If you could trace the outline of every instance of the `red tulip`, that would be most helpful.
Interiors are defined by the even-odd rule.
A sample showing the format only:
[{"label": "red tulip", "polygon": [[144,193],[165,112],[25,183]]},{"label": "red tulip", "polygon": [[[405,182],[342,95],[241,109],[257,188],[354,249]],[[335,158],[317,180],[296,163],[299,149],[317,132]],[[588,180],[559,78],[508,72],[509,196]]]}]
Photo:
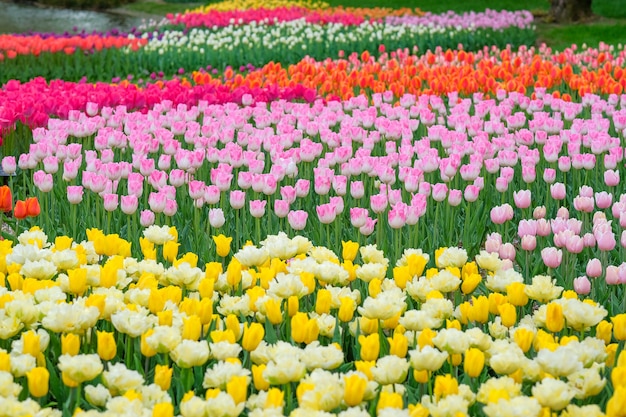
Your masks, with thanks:
[{"label": "red tulip", "polygon": [[39,215],[41,211],[39,202],[38,201],[37,197],[30,197],[32,198],[27,198],[25,202],[26,203],[27,215],[31,217],[35,217]]}]

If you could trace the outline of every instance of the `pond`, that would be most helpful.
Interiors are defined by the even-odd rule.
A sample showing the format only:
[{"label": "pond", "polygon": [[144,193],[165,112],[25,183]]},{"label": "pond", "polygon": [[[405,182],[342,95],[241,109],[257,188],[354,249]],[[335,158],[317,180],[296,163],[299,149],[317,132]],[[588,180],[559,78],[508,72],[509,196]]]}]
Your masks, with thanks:
[{"label": "pond", "polygon": [[58,8],[42,7],[31,4],[19,4],[0,1],[0,33],[24,33],[32,31],[42,33],[52,32],[61,33],[75,29],[79,31],[84,30],[88,32],[96,31],[103,32],[116,28],[122,31],[129,31],[143,22],[141,18],[106,12],[73,10]]}]

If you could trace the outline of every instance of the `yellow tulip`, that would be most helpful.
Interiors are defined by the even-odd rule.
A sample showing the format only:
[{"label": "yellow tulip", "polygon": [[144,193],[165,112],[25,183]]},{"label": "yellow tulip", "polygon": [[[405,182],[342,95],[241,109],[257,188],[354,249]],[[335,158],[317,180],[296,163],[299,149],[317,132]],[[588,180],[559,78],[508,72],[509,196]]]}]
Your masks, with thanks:
[{"label": "yellow tulip", "polygon": [[329,290],[325,289],[320,289],[317,293],[316,306],[316,310],[315,310],[318,315],[326,314],[330,313],[330,309],[332,300],[332,296]]},{"label": "yellow tulip", "polygon": [[626,387],[626,367],[622,366],[615,366],[611,372],[611,380],[614,388],[619,387],[617,386]]},{"label": "yellow tulip", "polygon": [[308,294],[312,294],[315,291],[316,285],[315,277],[313,273],[309,272],[303,272],[301,273],[300,274],[300,278],[305,287],[307,287],[308,291]]},{"label": "yellow tulip", "polygon": [[202,330],[202,324],[200,318],[196,315],[191,315],[183,319],[182,336],[183,339],[196,341],[200,338]]},{"label": "yellow tulip", "polygon": [[344,382],[344,402],[350,407],[356,406],[362,402],[367,387],[368,381],[362,377],[357,373],[355,373],[348,376],[343,376]]},{"label": "yellow tulip", "polygon": [[213,301],[209,298],[202,298],[199,304],[197,316],[198,316],[202,325],[205,325],[211,322],[213,315]]},{"label": "yellow tulip", "polygon": [[11,362],[10,355],[9,353],[0,351],[0,371],[12,372],[11,371]]},{"label": "yellow tulip", "polygon": [[287,309],[288,315],[289,317],[293,317],[299,310],[299,300],[298,296],[294,295],[291,296],[287,298]]},{"label": "yellow tulip", "polygon": [[45,396],[48,392],[49,386],[49,379],[50,375],[48,370],[44,367],[35,367],[26,373],[28,385],[28,389],[31,396],[36,397],[41,397]]},{"label": "yellow tulip", "polygon": [[21,290],[23,286],[24,278],[18,273],[12,273],[8,275],[6,279],[8,282],[12,291],[17,291]]},{"label": "yellow tulip", "polygon": [[498,314],[498,306],[507,302],[507,297],[504,295],[500,293],[490,293],[488,298],[489,302],[489,313],[496,315]]},{"label": "yellow tulip", "polygon": [[268,381],[263,377],[263,373],[266,367],[265,363],[258,365],[252,365],[251,372],[252,370],[253,381],[256,391],[264,391],[268,389],[270,385]]},{"label": "yellow tulip", "polygon": [[291,319],[291,336],[295,343],[303,343],[306,338],[306,326],[309,320],[307,314],[303,312],[297,312]]},{"label": "yellow tulip", "polygon": [[498,306],[498,311],[500,315],[502,321],[502,325],[506,327],[511,327],[516,323],[517,319],[517,315],[516,308],[513,304],[509,303],[505,303]]},{"label": "yellow tulip", "polygon": [[613,324],[612,324],[605,320],[600,321],[596,327],[596,332],[595,337],[604,341],[605,345],[608,345],[611,341],[613,328]]},{"label": "yellow tulip", "polygon": [[246,401],[247,395],[248,383],[248,376],[234,376],[226,383],[226,389],[227,393],[231,396],[236,404]]},{"label": "yellow tulip", "polygon": [[372,368],[376,365],[376,361],[366,361],[362,360],[360,361],[356,361],[354,362],[356,370],[360,372],[361,372],[367,376],[368,380],[373,380],[373,375],[371,371]]},{"label": "yellow tulip", "polygon": [[369,282],[368,287],[368,292],[369,296],[375,298],[382,290],[382,280],[378,278],[374,278]]},{"label": "yellow tulip", "polygon": [[467,275],[463,280],[461,286],[461,291],[466,295],[471,294],[475,290],[482,280],[481,274],[476,273]]},{"label": "yellow tulip", "polygon": [[626,415],[625,411],[626,409],[626,386],[618,386],[614,391],[612,396],[607,403],[606,408],[606,417],[622,417]]},{"label": "yellow tulip", "polygon": [[60,251],[68,249],[70,249],[72,244],[73,240],[71,237],[63,236],[57,236],[55,239],[54,246],[54,250],[56,251]]},{"label": "yellow tulip", "polygon": [[232,259],[228,265],[227,270],[227,282],[231,288],[237,288],[242,278],[242,266],[240,262],[236,258],[232,258]]},{"label": "yellow tulip", "polygon": [[163,258],[168,262],[173,263],[176,259],[178,255],[178,252],[180,244],[176,242],[172,241],[168,241],[163,244],[162,250],[163,256]]},{"label": "yellow tulip", "polygon": [[164,310],[156,313],[158,320],[158,324],[161,326],[171,326],[173,322],[173,311],[171,310]]},{"label": "yellow tulip", "polygon": [[513,334],[515,343],[519,346],[521,350],[525,353],[529,350],[535,337],[534,332],[530,330],[523,327],[520,327],[515,330],[514,336]]},{"label": "yellow tulip", "polygon": [[356,304],[353,298],[346,296],[340,298],[340,305],[337,317],[338,317],[340,321],[344,322],[348,322],[352,320],[354,316],[354,312],[356,308]]},{"label": "yellow tulip", "polygon": [[156,355],[157,351],[155,350],[147,344],[146,339],[147,337],[151,336],[154,331],[153,329],[149,329],[141,335],[140,342],[140,350],[143,356],[148,357],[152,357]]},{"label": "yellow tulip", "polygon": [[79,336],[72,333],[68,334],[63,334],[61,337],[61,346],[62,354],[67,354],[73,356],[77,355],[80,349],[80,345],[81,345]]},{"label": "yellow tulip", "polygon": [[216,246],[216,252],[219,257],[226,257],[230,253],[231,247],[232,237],[227,237],[221,234],[217,236],[212,236],[214,242]]},{"label": "yellow tulip", "polygon": [[270,322],[271,324],[276,325],[282,323],[283,317],[281,310],[281,302],[269,297],[265,303],[266,317]]},{"label": "yellow tulip", "polygon": [[173,368],[166,365],[156,365],[155,369],[154,382],[157,385],[164,391],[169,390],[171,383]]},{"label": "yellow tulip", "polygon": [[525,284],[519,282],[515,282],[508,285],[506,289],[508,302],[515,306],[525,306],[528,302],[528,297],[525,292]]},{"label": "yellow tulip", "polygon": [[395,331],[392,338],[388,337],[387,339],[389,343],[390,347],[389,354],[397,356],[401,358],[405,358],[407,354],[408,350],[408,338],[404,335]]},{"label": "yellow tulip", "polygon": [[264,403],[265,408],[274,408],[283,407],[284,403],[284,392],[278,388],[272,388],[267,391],[267,394],[265,404]]},{"label": "yellow tulip", "polygon": [[378,333],[374,333],[367,336],[361,335],[357,338],[360,346],[360,356],[362,360],[369,361],[374,361],[378,358],[380,350],[380,341]]},{"label": "yellow tulip", "polygon": [[474,378],[478,377],[482,372],[485,362],[485,354],[480,350],[476,348],[470,348],[465,352],[464,365],[464,371],[469,377]]},{"label": "yellow tulip", "polygon": [[174,413],[174,407],[172,403],[170,402],[161,402],[163,403],[158,403],[154,405],[152,412],[152,417],[173,417]]},{"label": "yellow tulip", "polygon": [[73,294],[81,296],[86,290],[87,288],[87,270],[83,268],[69,269],[67,273],[69,280],[69,291]]},{"label": "yellow tulip", "polygon": [[198,285],[198,290],[200,294],[201,298],[205,298],[212,299],[214,288],[215,279],[211,278],[206,278],[206,277],[201,280],[200,281]]},{"label": "yellow tulip", "polygon": [[418,337],[417,342],[420,348],[424,348],[425,346],[429,346],[434,347],[434,344],[432,340],[437,334],[436,331],[434,331],[428,328],[426,328],[421,331]]},{"label": "yellow tulip", "polygon": [[343,260],[347,260],[353,262],[355,259],[359,249],[359,244],[356,242],[350,241],[344,242],[346,241],[342,241],[342,256]]},{"label": "yellow tulip", "polygon": [[624,314],[619,314],[611,318],[613,325],[613,333],[616,340],[621,341],[626,340],[626,313],[622,313]]},{"label": "yellow tulip", "polygon": [[458,394],[458,382],[450,373],[445,375],[437,375],[435,379],[434,390],[434,395],[437,400],[446,396],[451,395]]},{"label": "yellow tulip", "polygon": [[305,338],[304,342],[305,344],[309,344],[318,339],[320,329],[317,320],[313,319],[309,319],[307,323],[306,322],[305,334]]},{"label": "yellow tulip", "polygon": [[471,321],[481,323],[486,323],[489,318],[489,299],[483,295],[478,297],[473,297],[472,302],[472,306],[469,310],[468,315],[468,319]]},{"label": "yellow tulip", "polygon": [[425,257],[417,254],[412,254],[407,257],[407,261],[408,271],[410,277],[421,276],[425,268],[427,261]]},{"label": "yellow tulip", "polygon": [[25,354],[29,354],[36,358],[41,351],[40,344],[40,336],[32,330],[23,333],[22,338],[23,343],[23,347],[22,352]]},{"label": "yellow tulip", "polygon": [[360,319],[359,323],[361,332],[366,335],[376,333],[378,332],[379,324],[379,320],[377,319],[370,319],[366,317],[360,317]]},{"label": "yellow tulip", "polygon": [[107,361],[113,359],[116,355],[117,351],[117,347],[113,332],[96,331],[97,337],[97,353],[101,359]]},{"label": "yellow tulip", "polygon": [[249,326],[247,322],[244,327],[243,338],[241,344],[244,349],[249,352],[255,350],[263,339],[265,333],[263,325],[259,323],[251,323]]},{"label": "yellow tulip", "polygon": [[210,336],[213,343],[218,343],[224,341],[226,341],[233,344],[236,342],[234,333],[230,330],[227,329],[222,331],[218,330],[211,331]]},{"label": "yellow tulip", "polygon": [[550,331],[554,333],[559,332],[563,329],[565,322],[563,311],[561,305],[554,302],[552,302],[547,305],[546,318],[546,328]]},{"label": "yellow tulip", "polygon": [[394,392],[385,392],[381,392],[379,397],[379,401],[376,408],[377,412],[383,409],[387,408],[402,409],[403,407],[403,400],[402,396],[398,393]]},{"label": "yellow tulip", "polygon": [[427,370],[414,370],[413,373],[414,378],[416,382],[424,384],[424,383],[428,382],[430,378],[429,371]]},{"label": "yellow tulip", "polygon": [[393,268],[393,277],[394,281],[398,287],[404,290],[408,281],[410,281],[412,277],[409,272],[409,266],[397,266]]}]

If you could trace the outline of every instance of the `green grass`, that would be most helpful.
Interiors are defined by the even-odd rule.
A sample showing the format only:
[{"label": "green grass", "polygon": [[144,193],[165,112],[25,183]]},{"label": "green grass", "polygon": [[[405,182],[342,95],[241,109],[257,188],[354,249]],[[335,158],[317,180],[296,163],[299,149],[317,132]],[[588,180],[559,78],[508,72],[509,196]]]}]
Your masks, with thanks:
[{"label": "green grass", "polygon": [[600,41],[616,45],[620,43],[623,45],[626,44],[626,24],[598,24],[586,25],[582,24],[578,25],[557,26],[551,25],[542,25],[538,30],[539,40],[544,42],[554,49],[559,50],[569,47],[573,44],[581,45],[586,42],[587,46],[597,47]]}]

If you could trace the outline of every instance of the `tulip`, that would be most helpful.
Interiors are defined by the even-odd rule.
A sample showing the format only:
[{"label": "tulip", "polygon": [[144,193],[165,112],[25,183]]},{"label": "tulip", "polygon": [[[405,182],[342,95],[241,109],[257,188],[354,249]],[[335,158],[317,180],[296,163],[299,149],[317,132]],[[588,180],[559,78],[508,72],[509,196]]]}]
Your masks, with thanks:
[{"label": "tulip", "polygon": [[611,317],[611,321],[613,325],[613,333],[616,340],[621,341],[626,340],[626,313],[622,314],[619,314],[613,317]]},{"label": "tulip", "polygon": [[574,279],[573,285],[575,293],[582,295],[586,295],[590,293],[591,289],[591,283],[587,277],[583,275],[583,276]]},{"label": "tulip", "polygon": [[221,234],[217,236],[212,236],[214,242],[216,246],[216,252],[219,257],[227,257],[230,252],[231,248],[230,246],[232,241],[232,237],[227,237]]},{"label": "tulip", "polygon": [[515,342],[525,354],[529,350],[533,342],[535,336],[532,330],[522,327],[518,327],[513,335],[513,338]]},{"label": "tulip", "polygon": [[223,226],[225,222],[225,217],[223,212],[221,208],[213,208],[209,210],[209,222],[212,228],[219,228]]},{"label": "tulip", "polygon": [[157,364],[155,368],[154,383],[158,386],[164,391],[169,390],[171,383],[173,368],[166,365],[159,365]]},{"label": "tulip", "polygon": [[10,212],[13,206],[11,189],[8,186],[4,185],[0,187],[0,211],[5,212]]},{"label": "tulip", "polygon": [[68,334],[63,334],[61,337],[61,350],[63,355],[69,355],[74,356],[78,354],[80,347],[80,338],[76,334],[70,333]]},{"label": "tulip", "polygon": [[28,389],[30,394],[34,397],[41,397],[45,396],[48,392],[49,386],[49,379],[50,375],[48,370],[44,367],[35,367],[26,373],[28,384]]},{"label": "tulip", "polygon": [[227,393],[231,396],[236,404],[242,403],[246,400],[249,381],[249,377],[244,375],[237,376],[232,376],[226,385],[226,389]]},{"label": "tulip", "polygon": [[541,254],[542,259],[545,265],[550,268],[557,268],[561,264],[562,258],[562,251],[553,247],[549,247],[542,249]]},{"label": "tulip", "polygon": [[367,336],[361,334],[358,338],[358,342],[360,346],[360,356],[362,360],[369,361],[374,361],[378,358],[380,349],[380,342],[378,333],[373,333]]},{"label": "tulip", "polygon": [[434,388],[434,395],[436,400],[438,400],[449,395],[453,395],[458,394],[459,389],[458,385],[458,381],[450,374],[444,375],[437,375],[435,379]]},{"label": "tulip", "polygon": [[552,302],[547,305],[546,316],[546,328],[550,331],[554,333],[560,332],[563,328],[565,323],[563,312],[561,305],[554,302]]},{"label": "tulip", "polygon": [[72,294],[81,295],[87,290],[87,269],[81,268],[71,269],[67,271],[69,282],[69,290]]},{"label": "tulip", "polygon": [[485,354],[480,350],[476,348],[470,348],[465,352],[464,365],[464,371],[469,377],[474,378],[478,377],[482,372],[485,362]]},{"label": "tulip", "polygon": [[97,331],[97,352],[100,358],[105,361],[112,360],[116,356],[117,352],[117,347],[114,336],[113,332]]},{"label": "tulip", "polygon": [[364,378],[358,373],[354,373],[350,375],[344,375],[344,394],[343,398],[345,403],[350,407],[354,407],[360,404],[363,400],[367,386],[368,381]]},{"label": "tulip", "polygon": [[288,213],[288,221],[291,228],[297,231],[302,230],[306,227],[306,223],[308,218],[308,213],[303,210],[296,210]]},{"label": "tulip", "polygon": [[244,327],[243,337],[242,342],[242,346],[245,350],[250,352],[256,349],[256,348],[260,343],[263,339],[265,333],[263,326],[259,323],[253,323],[249,325],[246,323]]},{"label": "tulip", "polygon": [[506,327],[511,327],[516,323],[517,319],[517,315],[516,310],[514,305],[510,303],[505,303],[498,306],[498,312],[500,315],[502,321],[502,325]]}]

